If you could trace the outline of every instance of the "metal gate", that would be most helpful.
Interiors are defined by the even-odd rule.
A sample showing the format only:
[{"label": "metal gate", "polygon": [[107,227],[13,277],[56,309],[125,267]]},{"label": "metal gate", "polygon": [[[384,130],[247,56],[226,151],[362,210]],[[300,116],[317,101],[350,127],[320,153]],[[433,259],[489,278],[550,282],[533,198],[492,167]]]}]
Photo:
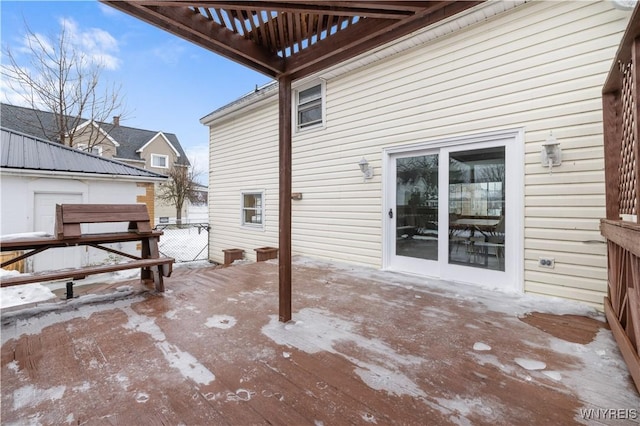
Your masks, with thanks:
[{"label": "metal gate", "polygon": [[174,258],[176,262],[188,262],[200,260],[208,260],[208,247],[210,226],[206,223],[192,223],[188,224],[167,224],[157,225],[154,229],[163,231],[164,235],[160,238],[159,249],[161,254],[170,257]]}]

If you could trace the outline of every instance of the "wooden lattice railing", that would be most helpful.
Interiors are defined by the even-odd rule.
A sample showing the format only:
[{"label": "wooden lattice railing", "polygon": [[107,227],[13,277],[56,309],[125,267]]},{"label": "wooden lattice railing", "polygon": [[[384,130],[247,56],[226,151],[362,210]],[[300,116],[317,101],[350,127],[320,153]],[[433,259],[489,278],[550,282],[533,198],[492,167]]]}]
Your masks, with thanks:
[{"label": "wooden lattice railing", "polygon": [[608,294],[604,302],[606,316],[636,386],[640,392],[640,203],[640,146],[638,129],[640,101],[638,86],[640,82],[640,9],[637,5],[622,41],[603,90],[603,106],[606,192],[606,219],[601,220],[601,233],[607,239],[608,255]]}]

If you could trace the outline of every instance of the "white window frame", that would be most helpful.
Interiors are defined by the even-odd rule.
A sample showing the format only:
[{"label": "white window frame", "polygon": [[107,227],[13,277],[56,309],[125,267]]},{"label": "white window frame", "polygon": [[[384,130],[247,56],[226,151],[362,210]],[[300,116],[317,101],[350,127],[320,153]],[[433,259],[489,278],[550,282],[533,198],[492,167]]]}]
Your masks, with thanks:
[{"label": "white window frame", "polygon": [[[92,150],[88,150],[88,144],[78,144],[76,145],[77,149],[78,149],[91,154],[95,155],[102,156],[103,151],[102,146],[98,145],[94,145],[91,149]],[[97,149],[98,153],[96,153],[92,151],[96,149]]]},{"label": "white window frame", "polygon": [[[324,80],[316,80],[314,81],[303,85],[294,89],[293,103],[294,103],[292,110],[293,118],[293,123],[295,123],[295,129],[296,133],[303,132],[315,129],[322,129],[326,127],[326,84]],[[320,86],[321,120],[317,123],[301,125],[299,121],[299,106],[300,108],[299,97],[300,93],[315,86]]]},{"label": "white window frame", "polygon": [[[150,167],[156,168],[167,169],[169,168],[169,156],[165,155],[155,154],[151,154],[150,163]],[[154,159],[156,159],[157,158],[163,158],[165,161],[165,166],[159,166],[154,164]]]},{"label": "white window frame", "polygon": [[[265,214],[265,190],[245,190],[241,191],[240,198],[240,223],[241,227],[250,229],[259,230],[264,230],[266,221]],[[255,214],[260,216],[260,223],[245,222],[245,211],[249,209],[255,209],[253,208],[245,208],[244,203],[245,195],[260,195],[261,199],[260,211]]]}]

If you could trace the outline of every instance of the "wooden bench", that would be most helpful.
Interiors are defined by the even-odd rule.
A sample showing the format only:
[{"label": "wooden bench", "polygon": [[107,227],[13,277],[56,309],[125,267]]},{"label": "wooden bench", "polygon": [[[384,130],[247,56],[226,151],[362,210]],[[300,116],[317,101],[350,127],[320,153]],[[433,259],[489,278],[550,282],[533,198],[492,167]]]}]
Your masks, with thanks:
[{"label": "wooden bench", "polygon": [[[68,279],[82,279],[89,275],[111,272],[128,269],[141,268],[141,280],[146,281],[153,280],[156,291],[164,292],[163,278],[171,275],[174,258],[160,257],[158,246],[159,239],[163,232],[152,230],[149,216],[145,204],[64,204],[56,206],[54,237],[28,238],[4,241],[0,241],[0,251],[28,251],[28,252],[1,263],[1,268],[52,248],[79,246],[88,246],[103,250],[132,260],[128,262],[60,270],[48,271],[3,278],[0,284],[3,287],[45,281]],[[120,232],[85,234],[81,233],[81,225],[85,223],[112,223],[115,222],[128,222],[127,232]],[[118,243],[125,242],[140,242],[141,254],[137,256],[107,247],[101,244]]]}]

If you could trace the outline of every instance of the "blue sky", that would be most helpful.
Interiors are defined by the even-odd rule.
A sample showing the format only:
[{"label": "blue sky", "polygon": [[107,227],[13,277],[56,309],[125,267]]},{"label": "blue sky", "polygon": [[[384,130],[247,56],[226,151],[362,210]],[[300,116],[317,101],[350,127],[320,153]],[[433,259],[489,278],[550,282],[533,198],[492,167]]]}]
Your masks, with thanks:
[{"label": "blue sky", "polygon": [[198,121],[201,117],[253,90],[256,85],[261,86],[272,79],[245,67],[96,1],[0,1],[1,43],[15,51],[20,47],[25,31],[25,22],[34,33],[52,36],[60,31],[62,22],[66,22],[85,44],[84,48],[107,58],[108,63],[101,75],[105,81],[121,85],[121,92],[124,96],[129,114],[121,121],[121,125],[168,132],[176,134],[190,159],[198,169],[206,169],[208,165],[208,130]]}]

